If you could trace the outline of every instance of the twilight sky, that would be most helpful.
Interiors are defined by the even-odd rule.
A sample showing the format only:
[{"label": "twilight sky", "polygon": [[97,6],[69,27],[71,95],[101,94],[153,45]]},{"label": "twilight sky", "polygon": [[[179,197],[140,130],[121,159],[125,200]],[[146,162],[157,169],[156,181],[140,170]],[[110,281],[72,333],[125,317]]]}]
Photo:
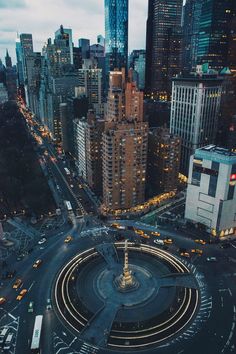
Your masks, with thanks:
[{"label": "twilight sky", "polygon": [[[78,38],[90,38],[92,43],[95,43],[97,34],[104,34],[104,0],[0,0],[0,58],[4,61],[5,53],[7,47],[14,62],[15,62],[15,44],[16,32],[23,33],[33,33],[34,51],[41,51],[44,42],[50,37],[54,38],[54,33],[59,27],[61,23],[66,28],[72,28],[74,45],[78,45]],[[145,48],[146,25],[147,9],[148,0],[129,0],[130,9],[129,14],[129,50],[136,49]]]}]

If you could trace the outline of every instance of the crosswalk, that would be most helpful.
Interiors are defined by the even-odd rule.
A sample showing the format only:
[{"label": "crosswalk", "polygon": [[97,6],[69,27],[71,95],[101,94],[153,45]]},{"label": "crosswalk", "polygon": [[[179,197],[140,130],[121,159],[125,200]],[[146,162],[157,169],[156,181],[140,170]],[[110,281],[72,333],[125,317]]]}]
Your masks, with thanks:
[{"label": "crosswalk", "polygon": [[[17,338],[19,326],[19,317],[17,318],[11,315],[6,313],[0,320],[0,330],[1,330],[5,327],[9,328],[8,329],[8,333],[12,333],[13,335],[13,339],[11,347],[7,352],[8,354],[15,354],[16,352],[16,348]],[[4,350],[0,349],[0,353],[7,353]]]},{"label": "crosswalk", "polygon": [[79,354],[97,354],[99,352],[99,348],[96,347],[86,343],[84,343],[81,348],[79,352]]}]

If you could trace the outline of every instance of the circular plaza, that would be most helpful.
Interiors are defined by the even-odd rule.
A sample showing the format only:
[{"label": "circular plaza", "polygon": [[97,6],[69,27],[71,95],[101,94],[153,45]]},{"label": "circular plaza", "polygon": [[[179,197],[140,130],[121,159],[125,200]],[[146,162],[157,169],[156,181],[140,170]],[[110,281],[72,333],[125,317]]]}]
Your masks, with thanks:
[{"label": "circular plaza", "polygon": [[60,271],[55,282],[54,293],[54,299],[58,313],[63,322],[79,335],[79,338],[90,344],[113,351],[134,351],[157,347],[175,338],[191,325],[198,312],[201,298],[197,280],[188,267],[180,259],[161,249],[149,245],[127,242],[104,243],[88,249],[78,254],[67,263]]}]

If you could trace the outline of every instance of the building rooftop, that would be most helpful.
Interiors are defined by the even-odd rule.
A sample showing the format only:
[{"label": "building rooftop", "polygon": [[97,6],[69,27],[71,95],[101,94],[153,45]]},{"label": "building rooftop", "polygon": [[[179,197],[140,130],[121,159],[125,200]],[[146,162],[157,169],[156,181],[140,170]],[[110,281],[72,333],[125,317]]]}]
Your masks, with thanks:
[{"label": "building rooftop", "polygon": [[210,145],[203,147],[196,150],[194,155],[198,158],[201,158],[227,164],[232,164],[236,163],[236,153],[233,152],[228,149],[223,148],[215,145]]},{"label": "building rooftop", "polygon": [[225,79],[224,78],[214,74],[207,74],[199,75],[195,74],[197,75],[181,76],[174,77],[173,76],[172,81],[177,81],[182,82],[180,81],[189,82],[206,82],[213,83],[211,82],[218,83],[223,83],[221,82]]}]

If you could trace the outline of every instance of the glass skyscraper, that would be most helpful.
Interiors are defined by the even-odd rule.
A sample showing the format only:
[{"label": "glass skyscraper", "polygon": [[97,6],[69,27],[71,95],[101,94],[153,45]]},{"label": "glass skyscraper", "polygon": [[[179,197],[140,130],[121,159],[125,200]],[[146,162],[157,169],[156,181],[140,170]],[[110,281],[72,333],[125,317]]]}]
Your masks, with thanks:
[{"label": "glass skyscraper", "polygon": [[113,71],[115,68],[120,69],[124,67],[127,69],[128,55],[128,12],[129,0],[105,0],[105,40],[106,62],[106,72]]},{"label": "glass skyscraper", "polygon": [[181,21],[183,0],[149,0],[147,25],[146,44],[146,79],[145,90],[147,95],[154,99],[167,100],[170,98],[171,88],[171,78],[181,71],[180,65],[181,45]]},{"label": "glass skyscraper", "polygon": [[203,0],[203,4],[201,16],[199,29],[198,50],[198,63],[209,63],[209,67],[216,70],[220,70],[225,67],[229,65],[228,60],[229,40],[231,29],[232,18],[235,16],[235,12],[236,4],[235,0]]},{"label": "glass skyscraper", "polygon": [[184,74],[192,71],[196,68],[197,62],[198,43],[199,37],[199,29],[203,0],[186,0],[183,10],[183,30],[182,63],[182,67]]}]

